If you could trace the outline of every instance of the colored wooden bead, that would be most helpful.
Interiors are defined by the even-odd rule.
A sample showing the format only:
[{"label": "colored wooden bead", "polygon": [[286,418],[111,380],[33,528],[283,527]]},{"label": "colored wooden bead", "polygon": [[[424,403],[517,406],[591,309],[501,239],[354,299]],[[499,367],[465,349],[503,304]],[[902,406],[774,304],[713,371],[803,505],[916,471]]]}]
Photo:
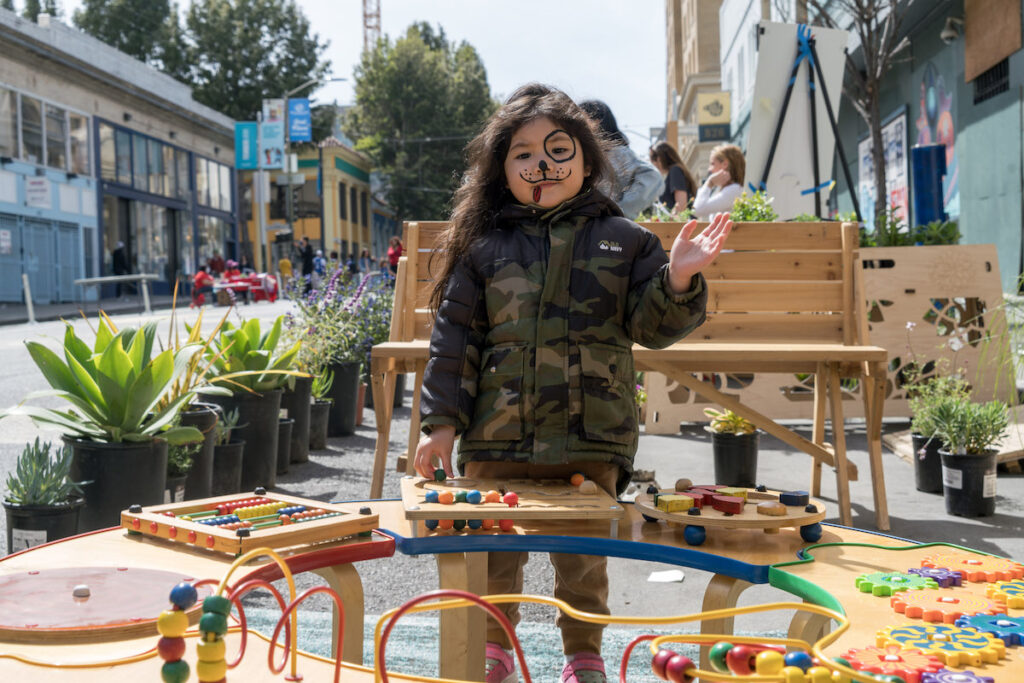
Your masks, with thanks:
[{"label": "colored wooden bead", "polygon": [[197,659],[201,661],[215,661],[224,660],[226,653],[226,641],[218,637],[217,639],[208,641],[204,640],[200,640],[197,644]]},{"label": "colored wooden bead", "polygon": [[439,493],[435,490],[428,490],[425,495],[425,503],[439,503]]},{"label": "colored wooden bead", "polygon": [[727,673],[729,670],[726,661],[727,652],[732,649],[733,644],[724,641],[720,641],[713,646],[709,652],[709,661],[712,669],[720,673]]},{"label": "colored wooden bead", "polygon": [[231,601],[226,597],[218,595],[211,595],[204,598],[202,610],[206,613],[214,613],[226,616],[230,614],[232,607]]},{"label": "colored wooden bead", "polygon": [[207,633],[214,633],[218,635],[224,635],[228,629],[227,619],[225,615],[210,612],[203,615],[200,620],[199,625],[200,630]]},{"label": "colored wooden bead", "polygon": [[180,637],[161,637],[157,644],[157,652],[161,659],[165,661],[176,661],[182,658],[185,654],[186,646],[184,638]]},{"label": "colored wooden bead", "polygon": [[169,638],[178,638],[184,635],[188,627],[188,618],[184,611],[180,610],[168,610],[161,612],[157,619],[157,628],[159,633],[163,636]]},{"label": "colored wooden bead", "polygon": [[466,526],[467,522],[464,520],[458,519],[460,520],[454,520],[453,525],[454,530],[459,531],[463,530]]},{"label": "colored wooden bead", "polygon": [[813,664],[813,659],[807,652],[801,651],[793,651],[785,655],[784,662],[787,667],[798,667],[802,672],[806,672]]},{"label": "colored wooden bead", "polygon": [[691,659],[683,655],[677,654],[667,661],[665,668],[666,678],[672,683],[688,683],[693,680],[693,676],[685,672],[696,669],[696,667]]},{"label": "colored wooden bead", "polygon": [[765,650],[756,655],[754,664],[755,672],[759,675],[775,675],[780,673],[785,665],[784,660],[784,656],[778,652],[771,650]]},{"label": "colored wooden bead", "polygon": [[805,542],[812,543],[816,542],[821,538],[823,531],[820,523],[814,523],[800,527],[800,533],[801,537]]},{"label": "colored wooden bead", "polygon": [[453,528],[454,524],[454,520],[450,519],[440,519],[439,522],[439,527],[443,530],[448,530]]},{"label": "colored wooden bead", "polygon": [[190,669],[188,663],[183,660],[169,662],[165,662],[161,668],[161,677],[164,683],[184,683],[188,680],[190,673]]},{"label": "colored wooden bead", "polygon": [[442,504],[454,504],[454,494],[450,491],[441,491],[438,495],[438,502]]},{"label": "colored wooden bead", "polygon": [[203,661],[201,660],[196,663],[196,673],[199,681],[203,683],[219,681],[225,677],[227,669],[226,661],[222,659],[218,661]]},{"label": "colored wooden bead", "polygon": [[578,490],[580,494],[585,495],[592,495],[596,494],[598,490],[598,486],[594,481],[590,480],[586,480],[579,485]]},{"label": "colored wooden bead", "polygon": [[502,498],[502,502],[503,502],[510,507],[515,507],[518,503],[519,498],[517,493],[509,491]]},{"label": "colored wooden bead", "polygon": [[466,502],[473,504],[479,504],[482,500],[483,496],[480,491],[476,490],[472,490],[467,492],[465,496]]},{"label": "colored wooden bead", "polygon": [[660,679],[667,680],[666,667],[669,660],[676,656],[677,653],[672,650],[662,648],[653,656],[651,665],[653,673]]},{"label": "colored wooden bead", "polygon": [[585,480],[585,478],[582,473],[576,472],[571,476],[570,481],[571,485],[579,487]]},{"label": "colored wooden bead", "polygon": [[804,670],[796,666],[785,666],[781,672],[784,683],[805,683],[806,681]]},{"label": "colored wooden bead", "polygon": [[438,482],[442,482],[446,480],[447,476],[444,469],[440,468],[434,469],[434,480]]},{"label": "colored wooden bead", "polygon": [[485,519],[481,521],[481,528],[484,530],[489,530],[493,528],[494,524],[494,520],[490,519]]},{"label": "colored wooden bead", "polygon": [[433,519],[424,520],[424,526],[429,530],[433,530],[437,528],[439,524],[439,520]]},{"label": "colored wooden bead", "polygon": [[806,506],[809,502],[809,495],[807,491],[798,491],[782,492],[779,497],[779,501],[785,505],[792,506]]},{"label": "colored wooden bead", "polygon": [[747,676],[754,673],[754,666],[757,654],[755,650],[747,645],[736,645],[727,652],[726,657],[726,663],[730,672],[737,676]]},{"label": "colored wooden bead", "polygon": [[484,501],[487,503],[495,503],[500,502],[501,496],[499,492],[494,490],[488,490],[484,496]]},{"label": "colored wooden bead", "polygon": [[[706,539],[706,531],[703,527],[692,525],[687,525],[684,530],[684,540],[690,545],[701,545]],[[692,509],[688,512],[700,512],[696,509]]]},{"label": "colored wooden bead", "polygon": [[514,521],[510,519],[503,519],[499,521],[499,528],[503,531],[507,532],[512,530],[514,527]]},{"label": "colored wooden bead", "polygon": [[810,668],[807,672],[808,683],[832,683],[832,671],[826,667],[820,666],[815,666]]},{"label": "colored wooden bead", "polygon": [[468,520],[467,524],[470,529],[476,530],[481,528],[483,520],[477,519]]}]

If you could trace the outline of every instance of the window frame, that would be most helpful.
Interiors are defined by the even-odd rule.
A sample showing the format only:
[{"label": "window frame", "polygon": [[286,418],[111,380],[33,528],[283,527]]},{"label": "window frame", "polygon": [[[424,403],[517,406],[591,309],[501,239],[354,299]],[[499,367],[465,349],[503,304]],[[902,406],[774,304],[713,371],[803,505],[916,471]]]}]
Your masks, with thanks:
[{"label": "window frame", "polygon": [[[86,111],[69,106],[58,101],[29,92],[0,81],[0,88],[14,94],[14,123],[17,133],[13,158],[23,163],[70,174],[94,177],[93,163],[95,159],[94,147],[96,143],[94,134],[93,117]],[[40,162],[32,162],[25,158],[22,128],[22,97],[27,97],[40,103],[40,123],[41,149]],[[64,164],[62,168],[47,164],[49,158],[47,132],[47,107],[52,107],[63,111],[64,135],[63,143],[64,149]],[[86,173],[81,173],[72,169],[71,128],[71,114],[84,118],[86,134]]]}]

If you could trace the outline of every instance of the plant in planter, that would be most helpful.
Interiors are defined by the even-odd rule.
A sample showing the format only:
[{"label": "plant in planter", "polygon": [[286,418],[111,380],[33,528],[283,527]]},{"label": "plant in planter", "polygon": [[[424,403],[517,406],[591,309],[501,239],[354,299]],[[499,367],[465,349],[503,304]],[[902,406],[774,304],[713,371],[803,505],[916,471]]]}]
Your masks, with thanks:
[{"label": "plant in planter", "polygon": [[323,367],[319,372],[314,375],[311,387],[311,394],[313,401],[310,412],[309,449],[321,450],[326,448],[329,411],[333,400],[328,395],[333,384],[334,372]]},{"label": "plant in planter", "polygon": [[973,517],[992,515],[995,507],[997,452],[995,448],[1005,435],[1008,424],[1008,409],[1005,403],[998,401],[975,403],[963,397],[940,402],[933,411],[935,434],[944,444],[940,452],[942,463],[942,476],[947,514]]},{"label": "plant in planter", "polygon": [[968,383],[958,376],[937,375],[922,381],[916,381],[907,387],[910,408],[912,413],[911,434],[914,455],[915,481],[917,490],[935,493],[943,491],[941,457],[938,452],[943,444],[937,434],[937,426],[935,421],[936,411],[945,412],[950,404],[956,404],[969,399],[970,391]]},{"label": "plant in planter", "polygon": [[190,472],[193,468],[196,459],[203,447],[203,440],[192,443],[172,445],[168,447],[167,478],[167,486],[164,499],[164,503],[179,502],[185,500],[187,489],[186,481]]},{"label": "plant in planter", "polygon": [[752,194],[744,192],[735,201],[729,217],[735,222],[769,222],[778,220],[778,214],[772,206],[773,198],[767,196],[765,192],[759,191]]},{"label": "plant in planter", "polygon": [[73,407],[64,411],[21,404],[0,414],[23,414],[38,422],[54,425],[64,429],[64,440],[72,448],[71,477],[89,482],[83,485],[86,506],[80,517],[80,531],[118,524],[120,511],[135,503],[146,505],[162,503],[165,486],[167,445],[202,440],[202,434],[194,426],[173,426],[180,410],[193,399],[193,391],[180,392],[173,400],[165,401],[192,358],[202,350],[199,344],[186,344],[177,351],[167,350],[154,355],[155,324],[118,330],[107,316],[101,313],[94,343],[91,349],[67,324],[63,344],[63,359],[44,345],[33,341],[26,342],[30,355],[53,390],[30,394],[26,400],[47,396],[65,399]]},{"label": "plant in planter", "polygon": [[756,483],[758,432],[754,425],[748,420],[728,409],[720,411],[706,407],[703,412],[712,419],[707,429],[711,432],[714,459],[715,483],[731,486],[754,487]]},{"label": "plant in planter", "polygon": [[3,501],[6,517],[6,546],[9,553],[73,535],[77,532],[79,513],[84,503],[81,490],[82,482],[75,482],[70,479],[71,451],[63,446],[52,456],[50,442],[40,443],[38,436],[32,444],[27,444],[17,459],[14,472],[9,474],[6,483],[7,492]]}]

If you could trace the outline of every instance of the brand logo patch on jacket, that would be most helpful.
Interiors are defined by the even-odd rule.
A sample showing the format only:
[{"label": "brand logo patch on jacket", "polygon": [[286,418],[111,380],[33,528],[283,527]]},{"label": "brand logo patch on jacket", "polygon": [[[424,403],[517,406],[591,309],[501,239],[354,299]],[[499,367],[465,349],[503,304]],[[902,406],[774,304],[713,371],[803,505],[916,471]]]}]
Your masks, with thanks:
[{"label": "brand logo patch on jacket", "polygon": [[598,244],[599,249],[606,251],[617,252],[622,252],[622,246],[618,242],[607,240],[601,240]]}]

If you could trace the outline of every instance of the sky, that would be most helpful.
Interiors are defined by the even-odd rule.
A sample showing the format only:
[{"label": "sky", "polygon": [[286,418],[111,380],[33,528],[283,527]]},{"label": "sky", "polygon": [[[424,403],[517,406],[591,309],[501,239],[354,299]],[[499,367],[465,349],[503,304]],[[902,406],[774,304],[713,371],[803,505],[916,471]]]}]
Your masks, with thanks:
[{"label": "sky", "polygon": [[[649,128],[664,126],[666,73],[665,0],[380,0],[382,34],[395,38],[401,36],[412,22],[423,21],[442,26],[451,42],[467,41],[476,48],[485,65],[492,94],[499,97],[510,94],[519,86],[532,80],[555,85],[577,100],[602,98],[611,108],[634,150],[646,156]],[[331,61],[333,77],[348,78],[348,82],[328,83],[313,95],[320,102],[354,103],[352,79],[363,45],[362,0],[296,0],[310,20],[313,31],[331,43],[324,56]],[[63,0],[66,22],[82,0]]]}]

